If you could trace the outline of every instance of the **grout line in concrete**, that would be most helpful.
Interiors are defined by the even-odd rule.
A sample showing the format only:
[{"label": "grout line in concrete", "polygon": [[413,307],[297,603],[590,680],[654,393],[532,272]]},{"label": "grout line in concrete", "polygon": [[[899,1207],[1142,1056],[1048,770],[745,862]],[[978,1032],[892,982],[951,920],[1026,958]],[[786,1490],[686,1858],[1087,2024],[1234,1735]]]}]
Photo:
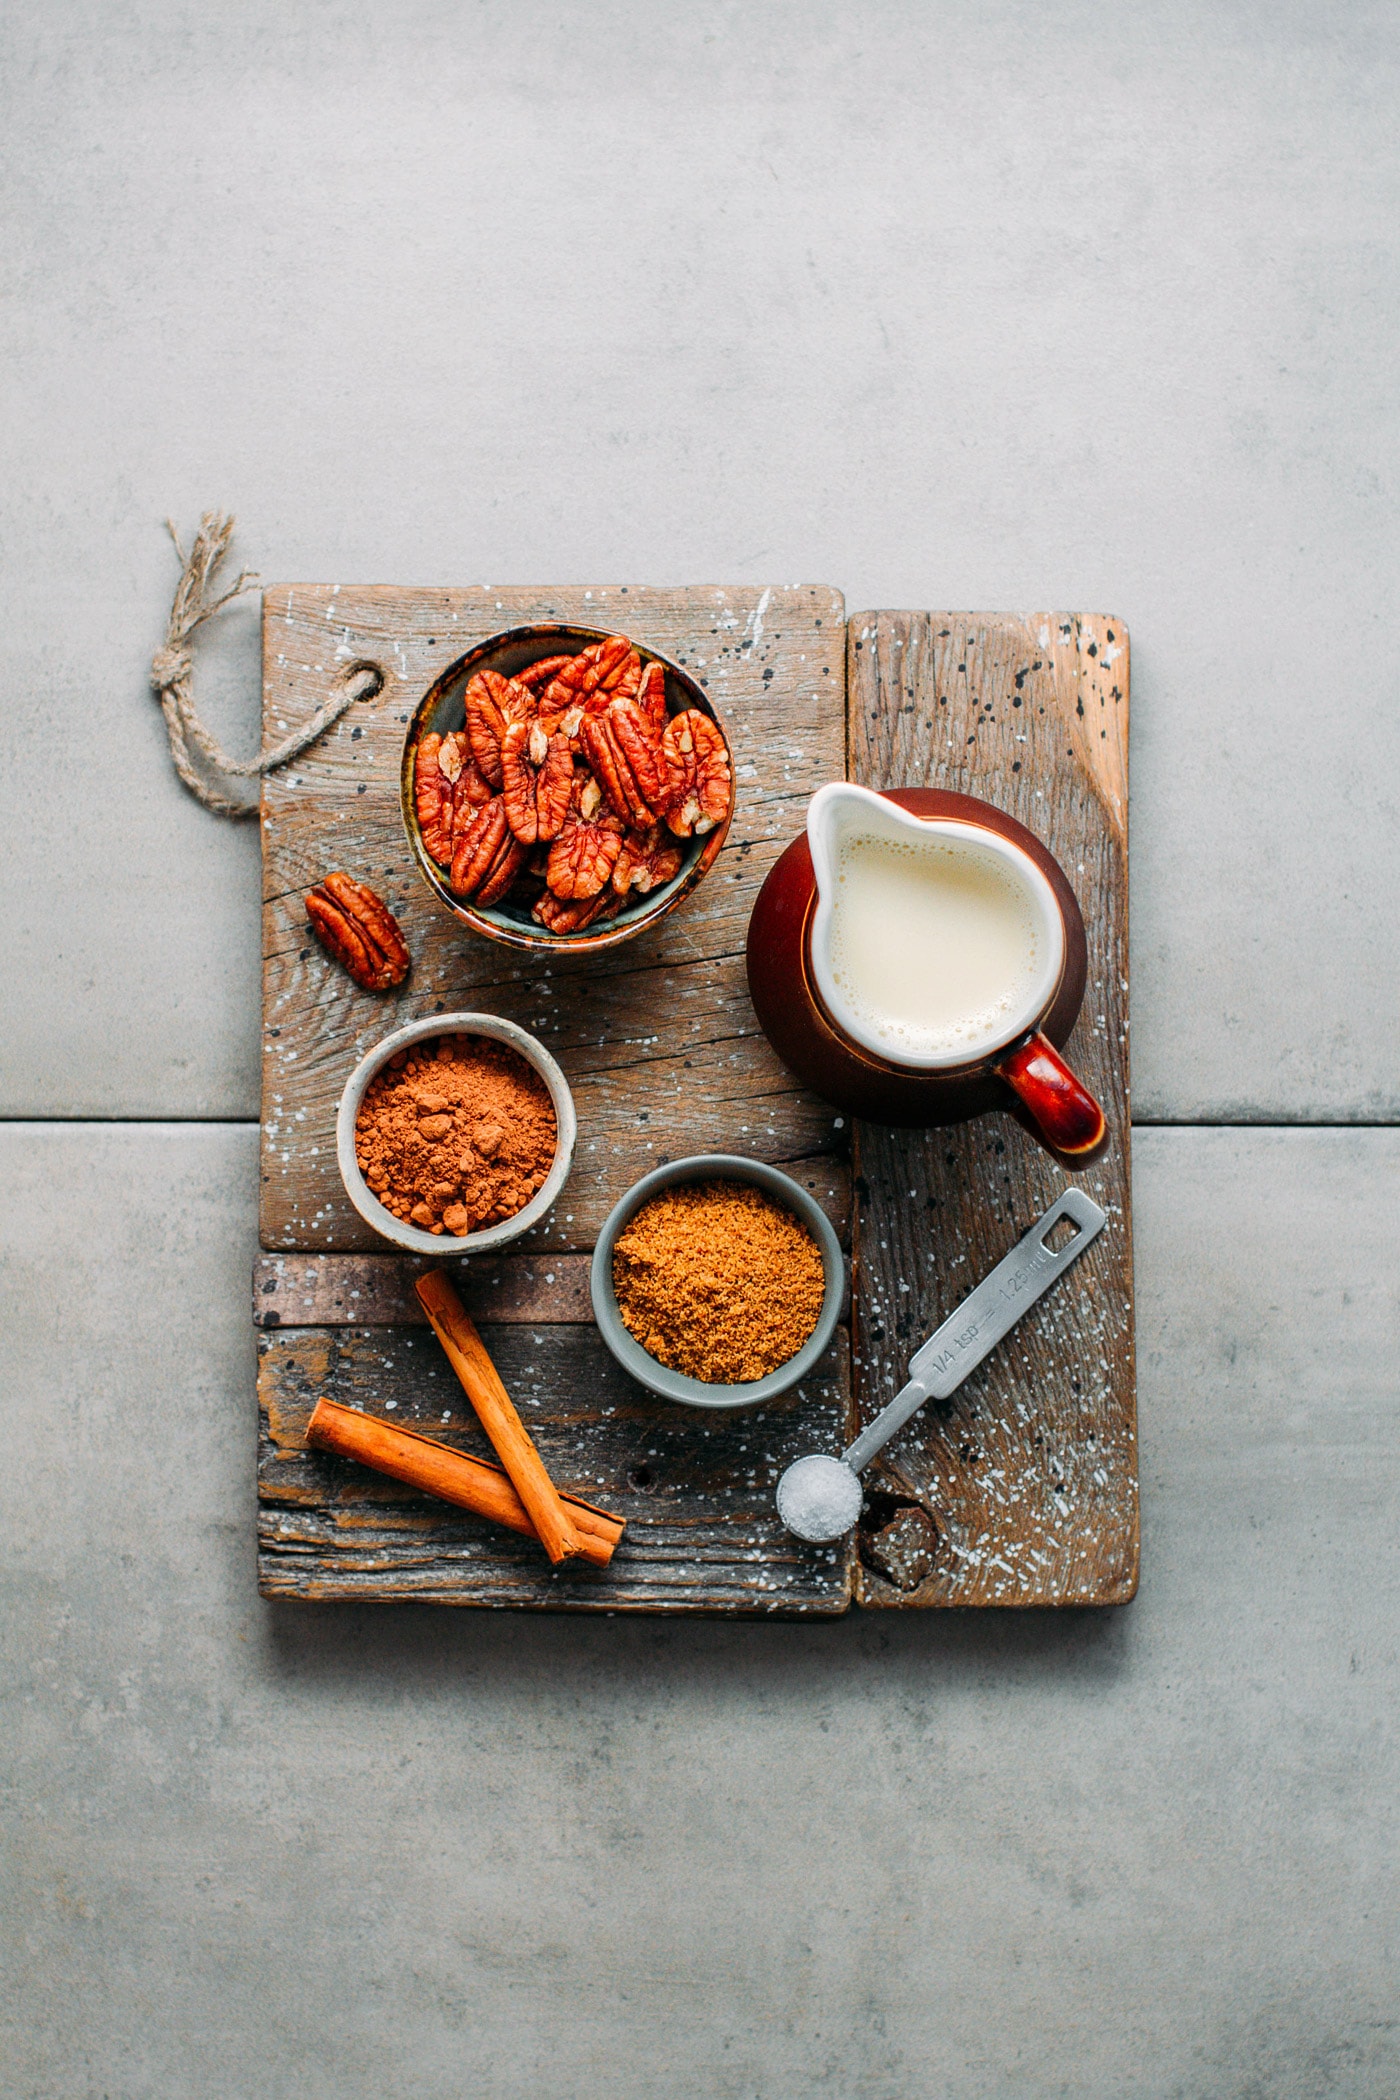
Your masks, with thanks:
[{"label": "grout line in concrete", "polygon": [[[1297,1131],[1329,1130],[1348,1131],[1400,1129],[1400,1118],[1309,1118],[1279,1119],[1199,1116],[1186,1118],[1148,1117],[1134,1118],[1130,1126],[1132,1131],[1152,1129],[1215,1129]],[[44,1127],[150,1127],[154,1126],[260,1128],[259,1119],[246,1116],[188,1116],[175,1114],[138,1116],[43,1116],[0,1112],[0,1125],[26,1125]]]}]

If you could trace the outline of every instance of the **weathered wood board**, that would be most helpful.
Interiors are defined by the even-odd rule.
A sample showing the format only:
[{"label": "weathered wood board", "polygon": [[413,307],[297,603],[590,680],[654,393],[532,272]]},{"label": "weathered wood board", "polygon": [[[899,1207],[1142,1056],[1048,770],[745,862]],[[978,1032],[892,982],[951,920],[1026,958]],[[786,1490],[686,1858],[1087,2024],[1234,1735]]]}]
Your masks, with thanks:
[{"label": "weathered wood board", "polygon": [[[769,866],[799,827],[812,789],[845,770],[845,636],[842,600],[832,590],[406,590],[281,586],[264,599],[265,740],[308,718],[355,664],[375,664],[385,683],[264,792],[264,1089],[261,1212],[263,1246],[253,1297],[260,1336],[260,1572],[266,1594],[603,1609],[833,1613],[848,1604],[854,1551],[800,1548],[780,1527],[772,1504],[773,1471],[814,1441],[839,1444],[849,1424],[849,1334],[843,1328],[819,1377],[763,1415],[699,1421],[646,1396],[617,1370],[590,1323],[585,1256],[616,1197],[659,1160],[703,1150],[740,1151],[786,1164],[849,1235],[848,1135],[831,1109],[794,1083],[761,1036],[746,993],[743,952],[748,913]],[[601,956],[542,965],[472,936],[438,906],[410,863],[398,804],[399,760],[407,717],[430,682],[474,641],[509,625],[559,619],[630,631],[690,667],[722,712],[736,758],[736,815],[723,853],[699,890],[655,930]],[[551,1216],[508,1258],[452,1266],[557,1481],[628,1517],[628,1534],[610,1570],[555,1573],[533,1545],[304,1445],[305,1421],[319,1392],[483,1450],[476,1424],[411,1296],[415,1264],[385,1254],[346,1201],[335,1164],[333,1121],[344,1078],[369,1045],[411,1016],[461,1008],[503,1012],[543,1038],[567,1072],[581,1132],[570,1182]],[[307,934],[303,894],[333,865],[371,881],[400,916],[415,963],[407,985],[387,999],[358,991]]]},{"label": "weathered wood board", "polygon": [[1067,1053],[1105,1108],[1110,1142],[1096,1163],[1067,1174],[1007,1112],[925,1134],[860,1124],[855,1132],[854,1345],[859,1414],[867,1421],[903,1384],[908,1356],[1071,1180],[1104,1207],[1110,1222],[1096,1243],[946,1404],[924,1407],[866,1476],[875,1498],[861,1529],[857,1598],[869,1606],[1096,1604],[1130,1599],[1138,1582],[1138,1519],[1129,1150],[1127,907],[1128,641],[1120,620],[1082,615],[991,616],[880,612],[850,620],[848,670],[851,777],[876,787],[921,785],[976,794],[1016,816],[1051,848],[1077,890],[1090,954],[1085,1001]]},{"label": "weathered wood board", "polygon": [[[575,1609],[832,1614],[852,1598],[880,1606],[1122,1602],[1137,1583],[1137,1525],[1128,1149],[1126,917],[1127,639],[1118,622],[1081,616],[866,615],[847,631],[831,591],[356,591],[294,586],[268,592],[264,607],[267,740],[310,716],[351,664],[377,664],[385,685],[264,794],[265,901],[263,1243],[253,1301],[260,1332],[260,1571],[266,1594]],[[790,1456],[840,1445],[901,1383],[905,1358],[1068,1179],[1007,1113],[930,1134],[859,1128],[854,1222],[856,1399],[846,1330],[802,1392],[757,1415],[696,1421],[645,1396],[617,1370],[588,1321],[587,1252],[615,1197],[658,1160],[701,1149],[736,1149],[786,1163],[847,1233],[853,1199],[843,1120],[793,1082],[759,1035],[743,979],[743,941],[753,897],[817,785],[846,771],[848,691],[851,777],[966,789],[1013,811],[1057,853],[1082,899],[1090,947],[1089,987],[1070,1053],[1107,1108],[1112,1143],[1102,1159],[1072,1177],[1106,1207],[1111,1226],[1091,1252],[944,1409],[924,1411],[881,1458],[860,1532],[841,1550],[800,1548],[775,1520],[772,1487]],[[537,617],[628,628],[689,665],[716,696],[737,751],[738,813],[723,855],[699,893],[651,934],[606,955],[543,970],[464,933],[433,901],[408,862],[397,805],[398,752],[411,706],[443,666],[481,635]],[[505,1012],[543,1036],[569,1073],[582,1134],[566,1196],[522,1250],[460,1268],[462,1289],[559,1483],[628,1517],[628,1537],[609,1571],[553,1572],[530,1544],[305,1445],[305,1422],[320,1391],[481,1451],[480,1433],[412,1298],[414,1264],[383,1251],[346,1202],[334,1167],[334,1107],[352,1062],[402,1018],[465,1006]],[[408,986],[387,1001],[357,992],[305,935],[303,892],[333,864],[374,881],[402,917],[416,961]]]}]

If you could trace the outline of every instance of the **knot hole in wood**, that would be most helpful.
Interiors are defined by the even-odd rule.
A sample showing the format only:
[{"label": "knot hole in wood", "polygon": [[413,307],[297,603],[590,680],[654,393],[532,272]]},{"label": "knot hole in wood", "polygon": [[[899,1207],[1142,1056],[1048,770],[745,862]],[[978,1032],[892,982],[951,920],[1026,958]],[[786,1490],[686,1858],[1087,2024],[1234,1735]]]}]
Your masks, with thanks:
[{"label": "knot hole in wood", "polygon": [[924,1505],[909,1498],[875,1491],[867,1494],[858,1537],[860,1556],[865,1565],[899,1591],[908,1592],[918,1588],[932,1571],[940,1546],[939,1529]]}]

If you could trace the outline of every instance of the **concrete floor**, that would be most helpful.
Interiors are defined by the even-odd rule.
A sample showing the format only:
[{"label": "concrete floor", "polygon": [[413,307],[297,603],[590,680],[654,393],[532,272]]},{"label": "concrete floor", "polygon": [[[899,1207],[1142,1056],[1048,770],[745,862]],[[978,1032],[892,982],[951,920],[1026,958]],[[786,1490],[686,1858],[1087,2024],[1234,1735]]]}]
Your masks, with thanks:
[{"label": "concrete floor", "polygon": [[[7,190],[0,475],[7,665],[0,841],[8,988],[1,1035],[0,1384],[4,1413],[0,2093],[21,2100],[569,2100],[604,2089],[624,2100],[913,2100],[1389,2100],[1400,2088],[1396,1982],[1397,1362],[1396,713],[1386,632],[1394,601],[1400,21],[1392,7],[997,0],[483,6],[33,1],[11,10],[0,93]],[[1062,605],[1114,609],[1134,633],[1133,918],[1137,1224],[1145,1552],[1138,1602],[1111,1615],[861,1617],[826,1626],[592,1623],[260,1605],[254,1590],[247,1271],[255,1236],[257,843],[181,794],[144,681],[173,576],[158,520],[236,508],[243,556],[271,578],[829,580],[857,605]],[[242,750],[257,736],[256,613],[231,613],[199,668],[212,720]]]}]

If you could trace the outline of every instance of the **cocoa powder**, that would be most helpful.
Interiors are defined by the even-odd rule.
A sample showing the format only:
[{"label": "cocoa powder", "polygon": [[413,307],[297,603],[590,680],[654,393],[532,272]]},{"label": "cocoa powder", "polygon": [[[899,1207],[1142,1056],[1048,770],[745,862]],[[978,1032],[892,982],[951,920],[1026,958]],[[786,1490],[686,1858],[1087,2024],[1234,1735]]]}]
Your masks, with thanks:
[{"label": "cocoa powder", "polygon": [[665,1366],[707,1383],[745,1383],[760,1379],[790,1359],[814,1331],[826,1293],[822,1255],[810,1232],[787,1208],[750,1183],[715,1181],[670,1187],[644,1205],[616,1239],[613,1256],[613,1287],[623,1323],[647,1352]]},{"label": "cocoa powder", "polygon": [[518,1213],[545,1182],[557,1149],[557,1123],[548,1090],[537,1072],[511,1048],[488,1038],[447,1034],[397,1052],[366,1088],[356,1124],[356,1155],[371,1191],[394,1215],[431,1233],[457,1237],[501,1222]]}]

